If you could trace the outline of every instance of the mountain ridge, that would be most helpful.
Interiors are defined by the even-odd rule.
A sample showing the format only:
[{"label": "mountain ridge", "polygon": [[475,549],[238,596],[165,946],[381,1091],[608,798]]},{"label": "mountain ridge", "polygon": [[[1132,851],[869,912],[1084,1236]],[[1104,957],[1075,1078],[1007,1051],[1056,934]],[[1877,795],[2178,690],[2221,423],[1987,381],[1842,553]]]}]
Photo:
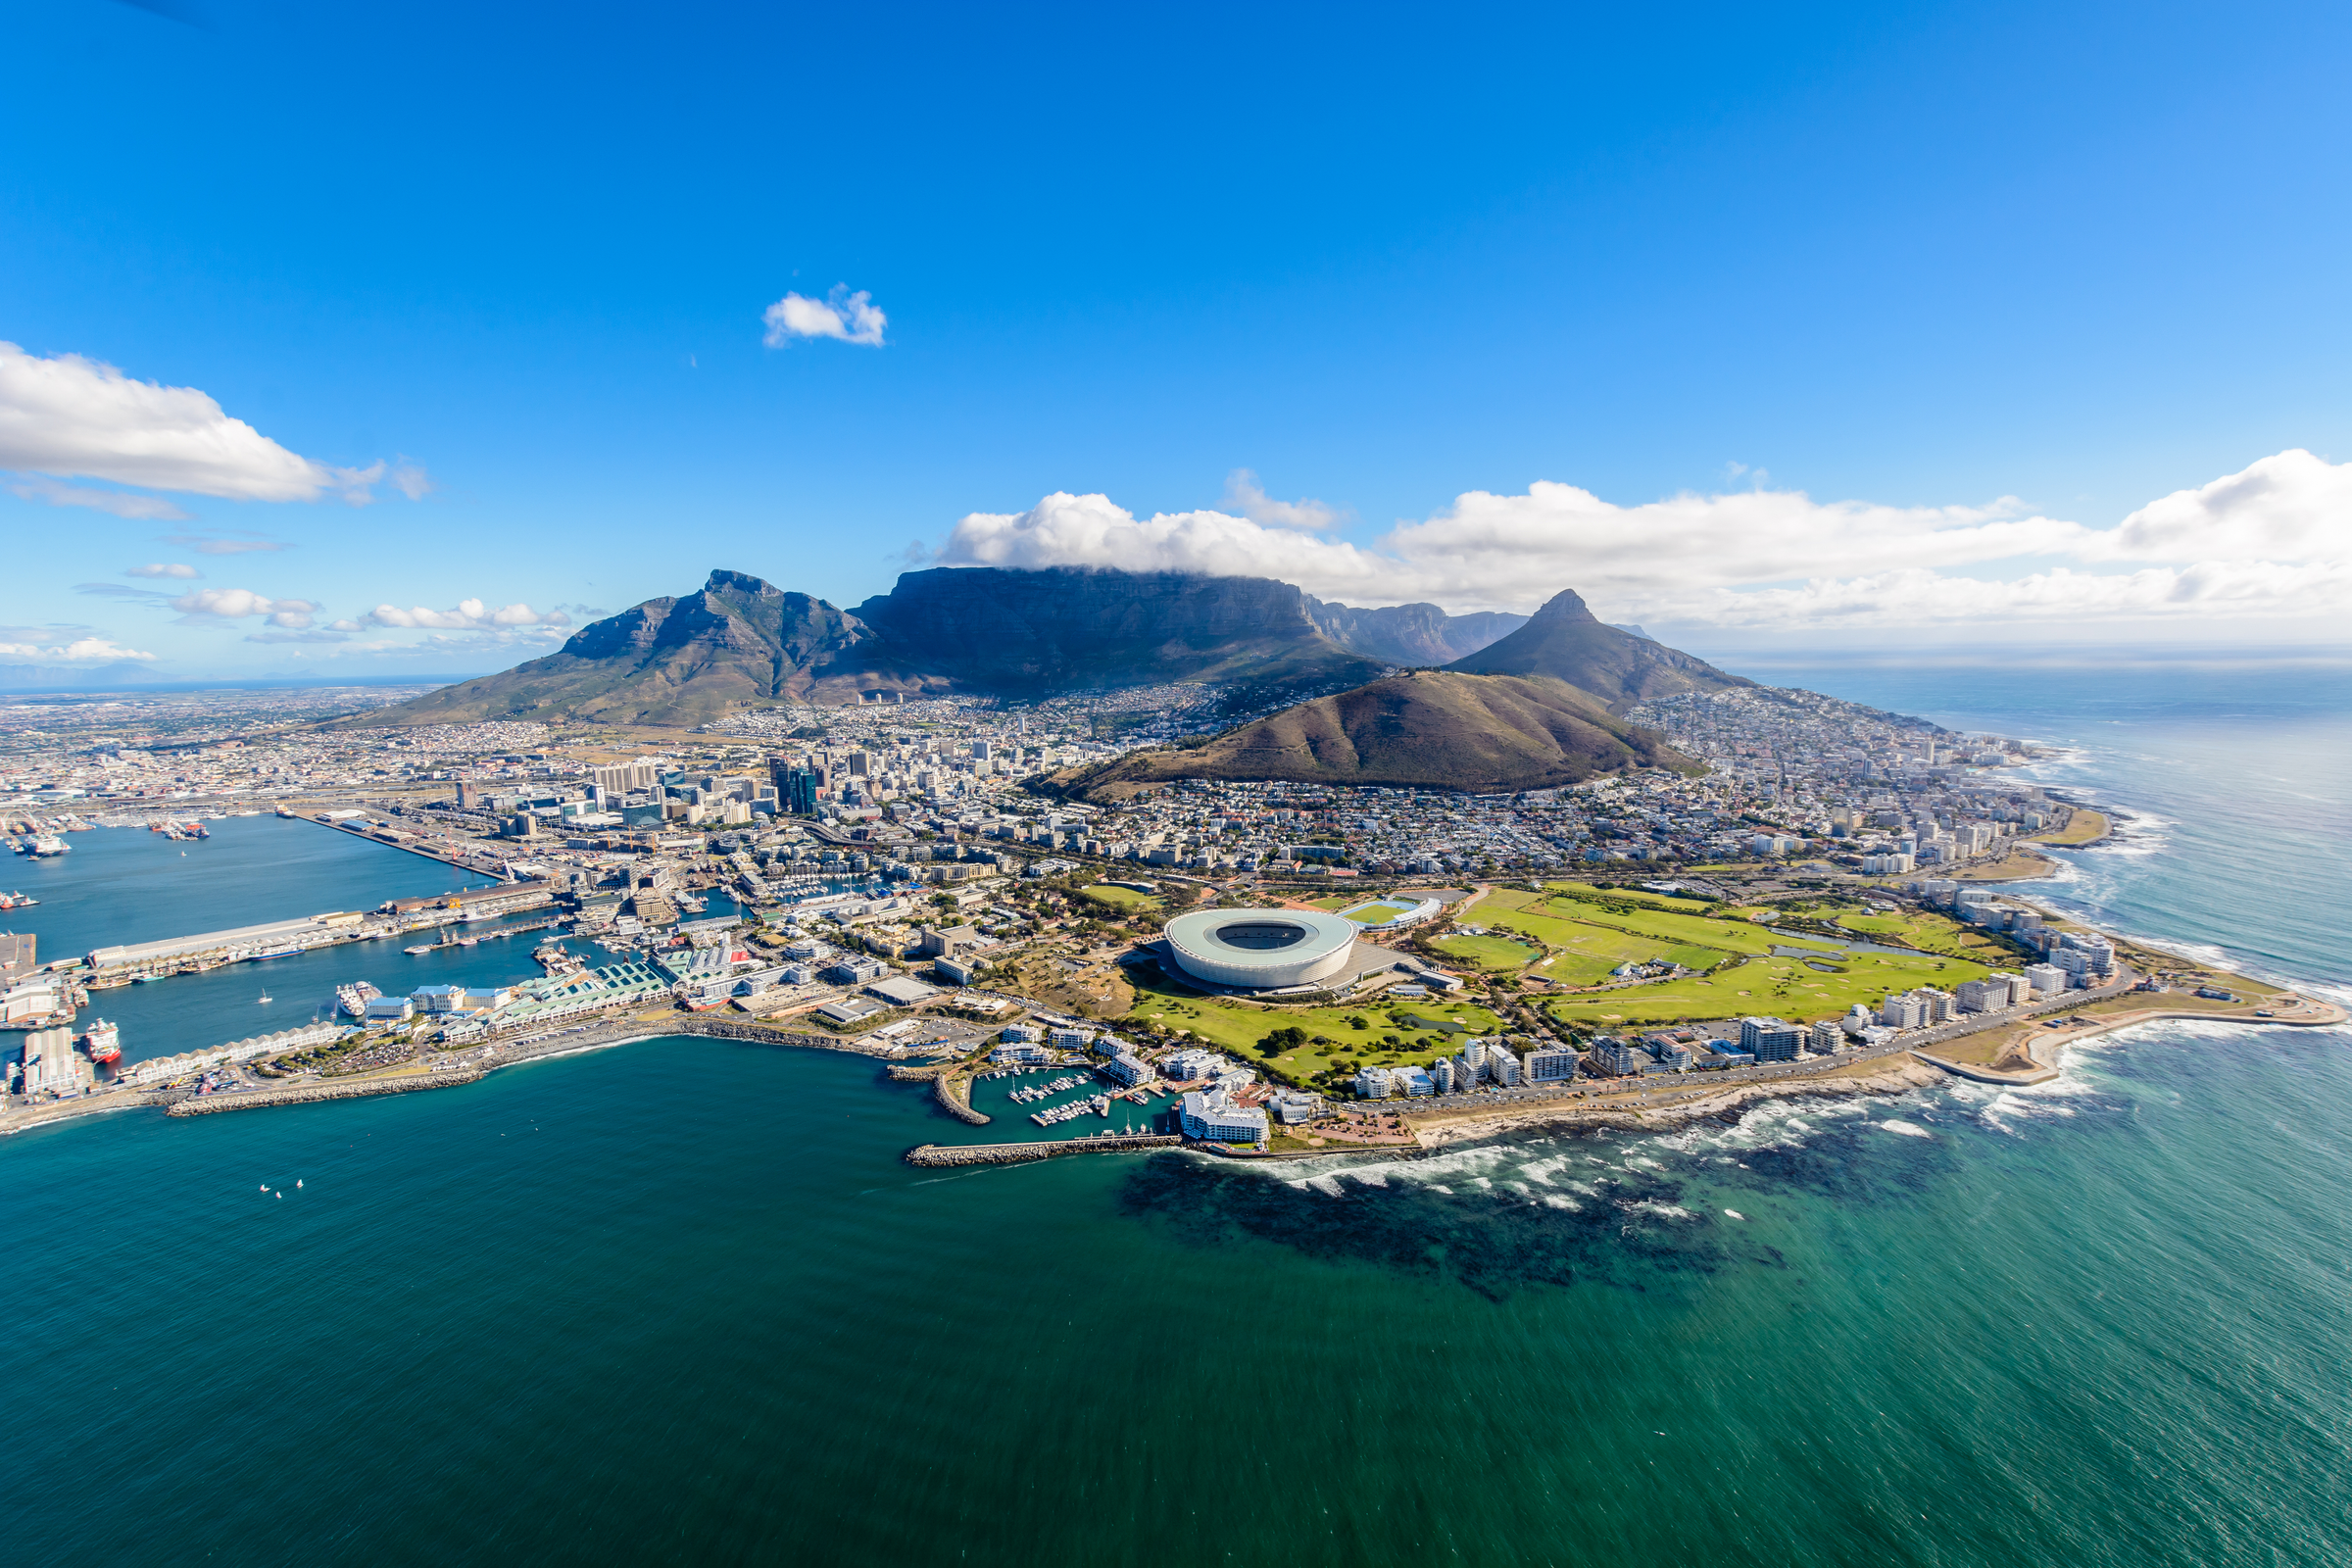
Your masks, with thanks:
[{"label": "mountain ridge", "polygon": [[1484,648],[1446,664],[1446,669],[1461,673],[1507,675],[1546,675],[1566,681],[1596,696],[1616,711],[1652,698],[1693,691],[1756,687],[1757,682],[1724,672],[1704,661],[1597,619],[1574,590],[1561,590],[1521,626]]},{"label": "mountain ridge", "polygon": [[1366,610],[1319,600],[1276,579],[1064,565],[1038,569],[960,567],[903,572],[891,590],[848,610],[736,570],[715,569],[694,594],[654,598],[578,629],[557,652],[364,715],[369,724],[424,724],[517,719],[688,729],[744,707],[788,702],[832,706],[877,691],[912,696],[969,694],[1020,699],[1170,682],[1251,685],[1272,698],[1372,684],[1391,666],[1432,667],[1466,648],[1445,667],[1463,673],[1533,674],[1563,680],[1614,708],[1665,691],[1742,683],[1694,659],[1596,622],[1573,592],[1557,596],[1532,618],[1490,612],[1454,617],[1429,603]]}]

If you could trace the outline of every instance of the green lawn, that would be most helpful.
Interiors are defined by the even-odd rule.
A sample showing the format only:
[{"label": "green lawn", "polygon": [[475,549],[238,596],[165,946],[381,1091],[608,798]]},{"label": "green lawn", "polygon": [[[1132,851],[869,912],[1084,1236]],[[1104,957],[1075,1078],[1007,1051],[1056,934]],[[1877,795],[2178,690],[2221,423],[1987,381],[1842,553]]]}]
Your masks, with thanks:
[{"label": "green lawn", "polygon": [[[1498,890],[1469,911],[1475,920],[1530,937],[1543,945],[1550,956],[1530,971],[1535,976],[1569,985],[1589,985],[1603,982],[1618,965],[1630,961],[1665,960],[1695,969],[1706,969],[1727,956],[1728,945],[1706,946],[1687,941],[1663,940],[1620,929],[1595,906],[1546,902],[1539,904],[1539,896],[1520,890]],[[1590,909],[1598,920],[1578,918],[1556,911]]]},{"label": "green lawn", "polygon": [[1889,939],[1936,953],[1981,959],[1999,965],[2026,961],[2005,944],[1938,913],[1905,911],[1894,914],[1838,913],[1837,925],[1861,937]]},{"label": "green lawn", "polygon": [[1550,892],[1592,895],[1614,901],[1640,904],[1668,912],[1701,913],[1713,906],[1709,900],[1661,894],[1642,889],[1605,888],[1588,883],[1569,881],[1545,883]]},{"label": "green lawn", "polygon": [[1800,1021],[1844,1013],[1857,1000],[1874,1005],[1888,993],[1929,984],[1947,991],[1987,972],[1985,965],[1953,956],[1865,954],[1845,958],[1843,973],[1820,973],[1794,958],[1755,957],[1713,974],[1590,996],[1548,998],[1543,1004],[1547,1013],[1562,1024],[1580,1023],[1601,1029],[1674,1021],[1729,1019],[1750,1013],[1775,1014]]},{"label": "green lawn", "polygon": [[[1504,1025],[1483,1006],[1430,999],[1349,1007],[1259,1006],[1191,994],[1156,974],[1148,977],[1140,970],[1134,972],[1138,1004],[1123,1021],[1131,1026],[1149,1022],[1173,1030],[1185,1030],[1200,1042],[1222,1049],[1274,1077],[1304,1084],[1341,1062],[1349,1073],[1358,1064],[1424,1065],[1458,1051],[1459,1034],[1440,1034],[1403,1018],[1440,1019],[1458,1026],[1463,1034],[1501,1034]],[[1271,1032],[1288,1027],[1301,1028],[1309,1040],[1269,1059],[1258,1052],[1257,1043]],[[1355,1029],[1348,1019],[1361,1018],[1368,1027]],[[1311,1043],[1319,1034],[1333,1043],[1321,1046]],[[1385,1042],[1391,1033],[1399,1037],[1396,1046]]]},{"label": "green lawn", "polygon": [[1498,971],[1518,969],[1544,955],[1540,949],[1494,936],[1452,935],[1436,940],[1432,945],[1441,952],[1486,970]]},{"label": "green lawn", "polygon": [[1091,902],[1113,909],[1123,914],[1140,910],[1156,910],[1164,907],[1164,901],[1157,896],[1144,894],[1132,889],[1102,885],[1080,888],[1078,896]]},{"label": "green lawn", "polygon": [[1774,945],[1806,945],[1810,940],[1800,935],[1777,933],[1768,925],[1740,916],[1706,917],[1644,907],[1628,907],[1608,893],[1597,895],[1571,891],[1550,898],[1531,906],[1534,911],[1604,926],[1676,944],[1756,955],[1768,954]]}]

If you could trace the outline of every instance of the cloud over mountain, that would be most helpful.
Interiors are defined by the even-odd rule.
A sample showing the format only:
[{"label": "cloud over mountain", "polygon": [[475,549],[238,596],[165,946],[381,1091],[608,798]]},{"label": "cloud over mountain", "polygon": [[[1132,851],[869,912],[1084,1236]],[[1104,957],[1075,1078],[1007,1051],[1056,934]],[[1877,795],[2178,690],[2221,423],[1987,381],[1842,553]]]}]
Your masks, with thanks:
[{"label": "cloud over mountain", "polygon": [[[1560,585],[1574,585],[1616,617],[1762,628],[1974,621],[2320,615],[2352,604],[2352,469],[2292,449],[2204,486],[2153,501],[2109,529],[2046,516],[2008,497],[1982,506],[1899,507],[1857,501],[1819,502],[1799,491],[1755,489],[1619,506],[1574,485],[1539,481],[1522,494],[1466,493],[1427,520],[1400,523],[1366,546],[1327,535],[1317,513],[1289,517],[1256,504],[1251,517],[1207,509],[1140,518],[1102,495],[1051,494],[1023,514],[971,514],[957,522],[939,557],[944,564],[1024,566],[1089,564],[1283,578],[1322,597],[1367,605],[1431,600],[1454,610],[1528,610]],[[1265,503],[1253,483],[1235,486],[1234,499]]]}]

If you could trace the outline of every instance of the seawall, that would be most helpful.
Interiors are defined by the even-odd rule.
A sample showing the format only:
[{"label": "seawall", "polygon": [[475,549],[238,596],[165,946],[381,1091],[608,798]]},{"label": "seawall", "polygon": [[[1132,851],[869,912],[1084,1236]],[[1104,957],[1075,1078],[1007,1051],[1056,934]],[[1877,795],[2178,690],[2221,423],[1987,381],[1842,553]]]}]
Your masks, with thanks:
[{"label": "seawall", "polygon": [[328,1101],[409,1093],[475,1082],[483,1076],[483,1070],[471,1067],[453,1071],[426,1073],[396,1079],[325,1082],[249,1093],[227,1093],[188,1097],[170,1106],[166,1114],[176,1117]]},{"label": "seawall", "polygon": [[1067,1154],[1134,1152],[1181,1146],[1184,1138],[1173,1134],[1116,1134],[1059,1141],[963,1146],[923,1145],[908,1151],[904,1157],[907,1163],[924,1167],[947,1167],[1028,1162]]}]

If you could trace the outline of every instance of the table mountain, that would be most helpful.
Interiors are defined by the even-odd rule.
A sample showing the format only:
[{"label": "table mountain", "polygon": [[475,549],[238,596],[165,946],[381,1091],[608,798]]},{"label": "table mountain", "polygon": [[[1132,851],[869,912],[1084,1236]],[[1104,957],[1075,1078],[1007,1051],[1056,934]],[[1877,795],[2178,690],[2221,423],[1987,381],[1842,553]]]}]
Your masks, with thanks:
[{"label": "table mountain", "polygon": [[1331,682],[1369,679],[1379,664],[1324,635],[1308,612],[1309,599],[1295,586],[1269,579],[1073,567],[1040,569],[936,568],[903,574],[890,594],[867,600],[854,612],[877,640],[858,651],[858,662],[893,683],[1025,695],[1178,681]]}]

